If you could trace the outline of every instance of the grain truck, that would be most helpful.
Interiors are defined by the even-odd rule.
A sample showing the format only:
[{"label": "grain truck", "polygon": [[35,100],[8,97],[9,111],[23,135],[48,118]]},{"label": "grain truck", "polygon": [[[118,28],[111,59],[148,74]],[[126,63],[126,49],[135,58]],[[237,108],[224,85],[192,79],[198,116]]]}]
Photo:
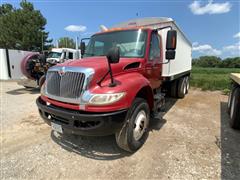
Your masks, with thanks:
[{"label": "grain truck", "polygon": [[162,109],[167,94],[177,98],[183,98],[188,93],[189,87],[189,78],[191,70],[191,43],[177,25],[171,18],[143,18],[130,20],[116,25],[111,28],[103,28],[103,31],[92,35],[87,46],[81,41],[81,52],[84,57],[80,60],[62,63],[50,68],[47,73],[46,80],[41,89],[41,96],[36,101],[40,114],[47,124],[51,125],[52,129],[60,133],[70,133],[87,136],[101,136],[115,134],[116,141],[119,147],[130,152],[135,152],[143,145],[148,136],[151,117]]},{"label": "grain truck", "polygon": [[240,73],[233,73],[230,75],[231,81],[232,79],[231,89],[228,100],[228,112],[230,116],[230,126],[235,129],[240,129]]}]

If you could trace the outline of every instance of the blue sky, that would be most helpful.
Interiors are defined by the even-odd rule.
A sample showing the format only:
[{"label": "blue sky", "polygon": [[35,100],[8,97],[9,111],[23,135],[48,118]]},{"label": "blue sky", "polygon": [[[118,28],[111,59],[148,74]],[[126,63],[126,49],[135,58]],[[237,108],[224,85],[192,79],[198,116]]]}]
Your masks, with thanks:
[{"label": "blue sky", "polygon": [[[69,36],[73,38],[77,36],[86,37],[95,32],[99,31],[99,25],[104,24],[107,28],[119,22],[120,22],[139,17],[170,17],[174,19],[193,44],[193,57],[197,57],[203,55],[216,55],[223,58],[231,56],[240,56],[240,1],[207,1],[175,0],[157,0],[128,0],[119,1],[102,0],[96,1],[68,0],[28,0],[33,3],[36,9],[39,9],[47,20],[46,30],[50,32],[50,38],[57,39],[64,36]],[[77,29],[85,32],[73,32],[65,30],[65,28],[70,25],[75,25]],[[6,1],[0,0],[2,3],[7,2],[13,4],[15,7],[19,7],[19,1],[10,0]],[[72,30],[71,26],[69,29]]]}]

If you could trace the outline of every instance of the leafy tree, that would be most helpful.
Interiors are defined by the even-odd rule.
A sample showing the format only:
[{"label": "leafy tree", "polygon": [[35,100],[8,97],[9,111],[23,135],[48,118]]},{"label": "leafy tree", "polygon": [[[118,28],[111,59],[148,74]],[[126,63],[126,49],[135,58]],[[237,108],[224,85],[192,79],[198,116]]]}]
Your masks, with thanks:
[{"label": "leafy tree", "polygon": [[13,49],[30,50],[40,51],[42,48],[46,50],[49,44],[53,40],[48,40],[48,32],[45,31],[46,20],[43,16],[39,10],[35,10],[33,4],[25,0],[20,3],[20,8],[18,9],[14,8],[11,4],[2,4],[0,7],[0,47],[5,48]]},{"label": "leafy tree", "polygon": [[63,37],[59,39],[58,44],[59,48],[73,48],[74,50],[75,46],[75,41],[71,38],[67,37]]},{"label": "leafy tree", "polygon": [[215,67],[220,63],[221,59],[221,58],[213,56],[202,56],[196,61],[195,59],[195,64],[196,66],[205,67]]},{"label": "leafy tree", "polygon": [[227,58],[222,61],[219,65],[218,67],[227,68],[240,68],[240,57],[237,57],[233,58]]},{"label": "leafy tree", "polygon": [[193,59],[192,64],[193,66],[204,67],[212,67],[229,68],[240,68],[240,57],[228,58],[222,60],[221,58],[213,56],[201,56],[201,57]]}]

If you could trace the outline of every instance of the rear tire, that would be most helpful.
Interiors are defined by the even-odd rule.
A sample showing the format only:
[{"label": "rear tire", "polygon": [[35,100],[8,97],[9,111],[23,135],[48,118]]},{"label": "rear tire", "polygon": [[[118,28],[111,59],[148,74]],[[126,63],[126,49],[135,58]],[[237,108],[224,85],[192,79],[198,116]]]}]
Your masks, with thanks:
[{"label": "rear tire", "polygon": [[174,80],[171,84],[171,97],[176,98],[177,94],[177,80]]},{"label": "rear tire", "polygon": [[227,113],[230,115],[231,106],[232,102],[232,94],[234,90],[235,89],[232,89],[229,94],[228,99],[227,109]]},{"label": "rear tire", "polygon": [[184,98],[186,93],[186,87],[187,89],[186,85],[186,82],[184,77],[183,77],[179,79],[178,84],[177,97],[180,98]]},{"label": "rear tire", "polygon": [[148,129],[150,116],[150,112],[149,107],[145,99],[141,98],[136,98],[133,103],[127,114],[125,122],[120,130],[117,131],[115,135],[116,141],[119,147],[129,152],[134,152],[138,150],[145,142],[148,136]]},{"label": "rear tire", "polygon": [[233,84],[231,88],[231,90],[228,97],[227,111],[227,113],[230,115],[231,106],[232,102],[232,94],[233,94],[235,89],[236,89],[237,86]]},{"label": "rear tire", "polygon": [[190,86],[189,77],[190,76],[186,76],[185,78],[186,88],[186,94],[188,94]]},{"label": "rear tire", "polygon": [[230,112],[230,126],[235,129],[240,129],[240,109],[239,111],[240,107],[240,88],[236,88],[232,93],[231,101]]}]

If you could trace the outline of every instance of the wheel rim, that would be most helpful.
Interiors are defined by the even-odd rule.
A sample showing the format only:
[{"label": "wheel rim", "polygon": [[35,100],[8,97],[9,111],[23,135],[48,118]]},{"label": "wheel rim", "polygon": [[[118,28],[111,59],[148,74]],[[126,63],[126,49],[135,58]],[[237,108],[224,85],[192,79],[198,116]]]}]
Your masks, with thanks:
[{"label": "wheel rim", "polygon": [[136,141],[138,141],[143,135],[146,129],[147,125],[147,118],[146,114],[144,110],[141,110],[137,115],[134,123],[133,136]]},{"label": "wheel rim", "polygon": [[232,103],[231,106],[230,117],[232,120],[234,111],[235,105],[234,107],[235,101],[235,96],[233,95]]}]

